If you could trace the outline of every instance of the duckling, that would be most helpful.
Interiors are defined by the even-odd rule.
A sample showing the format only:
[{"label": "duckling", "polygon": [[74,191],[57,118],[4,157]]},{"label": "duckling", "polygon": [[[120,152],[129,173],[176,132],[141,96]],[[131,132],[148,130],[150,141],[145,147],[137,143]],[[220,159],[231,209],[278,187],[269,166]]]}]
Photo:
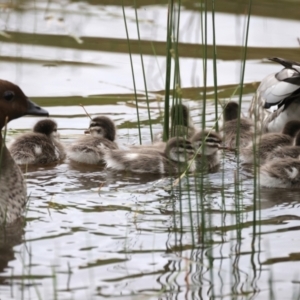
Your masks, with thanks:
[{"label": "duckling", "polygon": [[62,161],[66,156],[63,145],[59,141],[59,135],[57,132],[57,124],[54,120],[50,119],[44,119],[37,122],[33,128],[33,132],[23,134],[17,138],[11,145],[9,149],[13,158],[17,164],[23,165],[32,164],[47,164],[55,162]]},{"label": "duckling", "polygon": [[254,125],[253,120],[247,118],[241,117],[238,123],[239,108],[239,104],[232,101],[227,103],[226,107],[224,109],[223,115],[223,119],[224,123],[220,130],[223,136],[223,142],[225,147],[232,149],[236,147],[237,128],[239,128],[239,146],[244,147],[248,145],[252,141],[254,133]]},{"label": "duckling", "polygon": [[[249,110],[249,116],[258,122],[260,128],[263,133],[268,132],[280,132],[288,121],[293,120],[300,120],[300,62],[291,61],[281,58],[274,57],[268,59],[278,63],[285,67],[281,71],[269,75],[263,79],[256,92],[252,100]],[[271,110],[271,106],[275,107]]]},{"label": "duckling", "polygon": [[[27,201],[27,192],[25,182],[21,171],[19,167],[15,162],[7,148],[4,140],[0,131],[0,134],[0,195],[0,224],[6,224],[11,223],[21,216]],[[29,100],[18,86],[10,82],[4,80],[0,80],[0,128],[3,129],[9,121],[16,119],[25,115],[32,115],[47,116],[48,112]]]},{"label": "duckling", "polygon": [[114,142],[116,135],[116,130],[115,126],[113,122],[110,118],[103,116],[99,116],[92,119],[90,123],[89,129],[84,132],[87,134],[91,134],[83,137],[78,140],[67,149],[68,156],[71,160],[82,163],[89,164],[103,164],[104,149],[118,149],[118,145]]},{"label": "duckling", "polygon": [[[142,148],[138,151],[128,150],[130,151],[117,150],[105,151],[104,159],[106,163],[106,168],[122,171],[129,171],[137,173],[170,174],[168,175],[176,174],[185,169],[193,157],[195,153],[192,143],[184,138],[173,137],[167,143],[163,154],[154,150],[144,149]],[[195,164],[193,161],[189,170],[192,172],[195,170]]]},{"label": "duckling", "polygon": [[[180,137],[184,137],[188,139],[192,137],[197,130],[194,125],[192,119],[191,119],[189,110],[187,106],[183,104],[179,103],[181,104],[176,104],[172,106],[171,111],[171,128],[169,132],[169,138],[178,136]],[[154,141],[155,142],[162,141],[163,139],[163,133],[161,132],[155,136]]]},{"label": "duckling", "polygon": [[280,160],[284,158],[293,158],[297,159],[300,155],[300,131],[298,131],[295,138],[294,145],[292,146],[288,146],[278,147],[276,148],[268,154],[266,161]]},{"label": "duckling", "polygon": [[300,188],[300,160],[292,158],[283,158],[285,159],[273,161],[268,162],[260,168],[260,185],[265,187],[280,188]]},{"label": "duckling", "polygon": [[[193,135],[191,141],[194,147],[195,151],[198,151],[197,158],[197,167],[202,170],[206,170],[210,171],[220,164],[220,158],[219,149],[222,143],[222,139],[220,135],[216,132],[207,130],[203,130]],[[202,145],[203,149],[198,150]],[[201,156],[204,155],[204,157]]]},{"label": "duckling", "polygon": [[[254,163],[255,157],[259,164],[263,164],[266,160],[270,152],[274,150],[277,147],[289,146],[293,144],[293,141],[296,134],[300,129],[300,121],[295,120],[293,121],[289,121],[285,126],[282,133],[267,133],[263,135],[257,139],[255,147],[253,145],[251,142],[247,147],[241,149],[241,161],[244,163]],[[257,154],[253,155],[253,149],[254,147]]]}]

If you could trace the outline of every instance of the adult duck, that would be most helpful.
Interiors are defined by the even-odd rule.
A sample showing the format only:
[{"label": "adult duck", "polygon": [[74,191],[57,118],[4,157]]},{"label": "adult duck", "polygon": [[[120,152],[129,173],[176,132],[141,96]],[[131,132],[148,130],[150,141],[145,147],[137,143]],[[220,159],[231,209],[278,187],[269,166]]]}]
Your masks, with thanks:
[{"label": "adult duck", "polygon": [[255,122],[263,133],[268,132],[280,132],[288,121],[293,120],[300,120],[300,62],[292,61],[277,57],[269,58],[269,59],[280,64],[284,67],[281,71],[271,74],[264,78],[260,84],[252,100],[249,110],[249,115]]},{"label": "adult duck", "polygon": [[[27,201],[27,194],[26,185],[21,170],[12,157],[5,144],[5,140],[0,132],[0,147],[1,151],[0,156],[0,224],[6,224],[11,223],[21,216]],[[16,119],[25,115],[32,115],[47,116],[48,112],[29,100],[18,86],[10,82],[4,80],[0,80],[0,126],[2,130],[9,121]]]}]

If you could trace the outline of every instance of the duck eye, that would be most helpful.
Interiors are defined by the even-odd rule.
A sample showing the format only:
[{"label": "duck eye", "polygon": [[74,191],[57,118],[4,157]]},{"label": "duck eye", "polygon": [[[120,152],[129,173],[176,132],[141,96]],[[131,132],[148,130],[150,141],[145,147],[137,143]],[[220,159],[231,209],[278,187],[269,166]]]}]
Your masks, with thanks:
[{"label": "duck eye", "polygon": [[14,97],[14,92],[12,91],[5,91],[3,95],[3,98],[8,101],[11,101]]}]

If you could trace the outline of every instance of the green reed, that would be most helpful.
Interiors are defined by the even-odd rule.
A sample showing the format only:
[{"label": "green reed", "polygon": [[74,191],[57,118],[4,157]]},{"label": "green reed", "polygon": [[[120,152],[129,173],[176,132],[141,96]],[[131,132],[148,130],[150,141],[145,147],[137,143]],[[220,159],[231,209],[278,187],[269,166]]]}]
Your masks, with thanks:
[{"label": "green reed", "polygon": [[139,108],[138,102],[136,85],[135,78],[133,63],[132,56],[131,48],[130,44],[129,33],[128,31],[126,17],[124,5],[124,1],[122,0],[122,8],[124,23],[126,34],[127,39],[128,49],[130,60],[131,70],[133,82],[134,91],[136,106],[137,118],[139,137],[139,143],[142,144],[141,127],[140,123]]},{"label": "green reed", "polygon": [[[150,110],[148,93],[146,77],[145,72],[144,62],[141,48],[139,43],[140,54],[141,62],[143,77],[145,91],[147,107],[149,123],[150,133],[151,141],[153,141],[153,135],[152,126],[151,115]],[[137,28],[138,40],[140,43],[140,37],[139,22],[137,10],[137,5],[136,0],[134,1],[135,11],[135,15]],[[137,107],[138,107],[138,103],[136,102]]]}]

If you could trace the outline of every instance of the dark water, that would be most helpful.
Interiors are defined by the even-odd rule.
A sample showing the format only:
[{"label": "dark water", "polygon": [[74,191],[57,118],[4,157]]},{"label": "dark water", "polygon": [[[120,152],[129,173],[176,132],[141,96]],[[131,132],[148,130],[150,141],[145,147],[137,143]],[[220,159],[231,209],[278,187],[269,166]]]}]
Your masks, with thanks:
[{"label": "dark water", "polygon": [[[25,219],[0,234],[0,299],[99,299],[109,297],[113,299],[206,299],[213,297],[224,299],[269,299],[272,289],[277,299],[292,299],[293,293],[299,294],[299,238],[297,233],[300,227],[299,191],[259,189],[260,201],[256,200],[251,173],[241,169],[238,177],[236,159],[233,153],[223,153],[221,170],[212,174],[200,174],[183,179],[180,185],[173,187],[175,178],[149,177],[114,173],[98,167],[73,164],[67,160],[62,164],[45,167],[31,167],[25,171],[30,199]],[[80,136],[89,124],[89,119],[79,104],[83,104],[91,115],[104,114],[112,118],[118,127],[118,143],[123,144],[138,144],[138,130],[131,71],[121,6],[87,2],[59,2],[27,1],[20,4],[1,5],[0,40],[0,77],[18,83],[28,96],[47,108],[59,125],[62,142],[67,145]],[[255,4],[251,18],[249,40],[249,59],[246,66],[243,111],[246,112],[257,82],[270,73],[279,70],[277,65],[264,63],[263,58],[276,55],[295,59],[299,52],[298,33],[299,21],[294,14],[295,3],[279,1],[267,10],[268,3]],[[149,1],[138,8],[139,21],[142,43],[132,43],[133,60],[138,96],[143,143],[150,142],[149,122],[139,48],[142,49],[150,101],[150,111],[154,132],[159,132],[162,127],[165,63],[166,18],[167,8],[165,2]],[[239,99],[234,91],[240,80],[240,74],[246,5],[237,4],[233,1],[224,1],[224,6],[219,4],[216,16],[216,28],[218,48],[218,90],[220,102]],[[199,53],[201,15],[198,4],[188,0],[181,14],[180,45],[182,52],[180,63],[183,100],[189,105],[194,122],[200,126],[203,113],[202,97],[203,63]],[[21,131],[29,130],[37,120],[33,118],[23,118],[9,123],[9,140]],[[135,12],[132,6],[125,6],[130,39],[137,39]],[[207,105],[205,113],[208,127],[214,126],[213,90],[209,88]],[[212,59],[208,59],[208,84],[213,87]],[[212,28],[208,25],[208,36],[210,45]]]}]

